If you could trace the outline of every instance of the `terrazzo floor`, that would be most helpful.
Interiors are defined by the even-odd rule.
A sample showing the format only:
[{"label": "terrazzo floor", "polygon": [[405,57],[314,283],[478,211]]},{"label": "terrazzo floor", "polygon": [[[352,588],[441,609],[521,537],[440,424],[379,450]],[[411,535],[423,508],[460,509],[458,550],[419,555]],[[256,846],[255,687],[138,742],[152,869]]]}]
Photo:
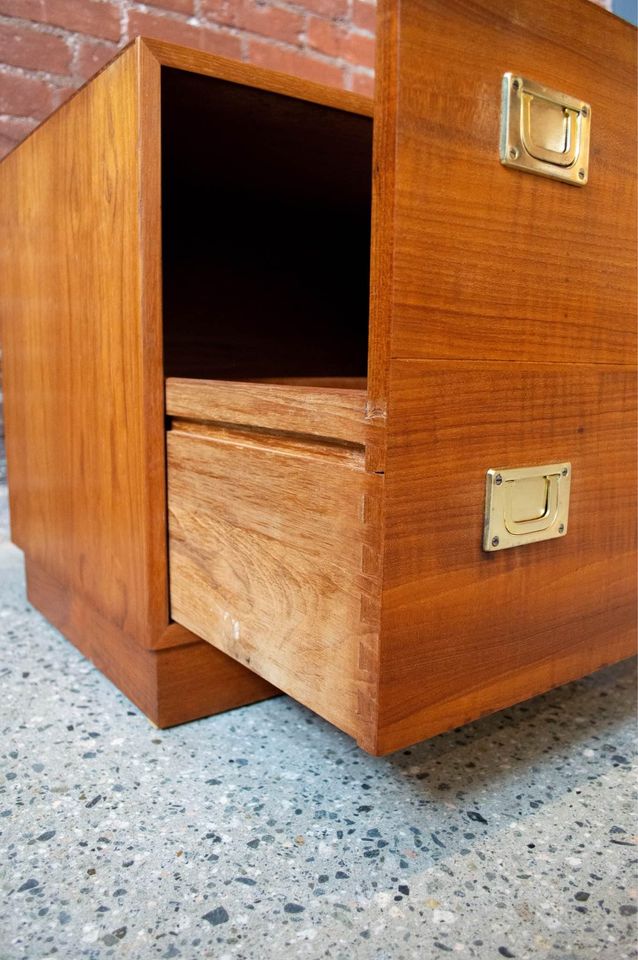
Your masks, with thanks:
[{"label": "terrazzo floor", "polygon": [[626,663],[385,759],[368,758],[344,735],[286,697],[167,731],[158,731],[25,601],[21,553],[7,541],[6,490],[0,486],[0,574],[1,886],[0,959],[175,958],[229,960],[369,960],[426,960],[444,958],[583,960],[636,958],[636,806],[631,762],[635,749],[635,663]]}]

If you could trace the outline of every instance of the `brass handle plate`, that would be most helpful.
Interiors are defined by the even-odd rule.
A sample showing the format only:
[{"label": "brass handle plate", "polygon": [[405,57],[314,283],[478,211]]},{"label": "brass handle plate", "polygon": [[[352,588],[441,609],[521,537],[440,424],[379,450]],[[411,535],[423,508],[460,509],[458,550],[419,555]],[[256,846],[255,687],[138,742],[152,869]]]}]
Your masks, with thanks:
[{"label": "brass handle plate", "polygon": [[501,161],[505,166],[560,180],[583,187],[588,181],[591,108],[589,104],[508,71],[503,77],[500,154]]},{"label": "brass handle plate", "polygon": [[563,536],[567,531],[571,477],[571,463],[563,462],[530,467],[509,469],[489,469],[486,475],[486,492],[483,549],[490,552]]}]

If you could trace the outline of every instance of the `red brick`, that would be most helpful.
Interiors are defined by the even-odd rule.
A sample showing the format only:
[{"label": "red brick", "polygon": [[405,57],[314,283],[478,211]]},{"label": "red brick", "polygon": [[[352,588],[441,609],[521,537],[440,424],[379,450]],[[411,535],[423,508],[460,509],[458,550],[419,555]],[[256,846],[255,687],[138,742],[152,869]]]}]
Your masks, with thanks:
[{"label": "red brick", "polygon": [[44,0],[0,0],[0,14],[8,16],[20,17],[22,19],[43,22],[44,8]]},{"label": "red brick", "polygon": [[[5,155],[27,136],[37,125],[37,121],[22,118],[8,117],[0,120],[0,157]],[[0,422],[0,435],[2,428]]]},{"label": "red brick", "polygon": [[68,74],[70,70],[72,52],[66,42],[62,39],[16,23],[15,25],[0,24],[0,62],[11,65],[59,74]]},{"label": "red brick", "polygon": [[107,0],[0,0],[0,13],[34,21],[53,25],[84,34],[115,40],[120,39],[120,9],[118,5]]},{"label": "red brick", "polygon": [[330,56],[340,56],[345,30],[334,22],[314,17],[309,20],[306,35],[307,42],[310,47]]},{"label": "red brick", "polygon": [[350,63],[374,69],[375,65],[375,54],[376,46],[374,38],[355,33],[349,33],[341,55]]},{"label": "red brick", "polygon": [[145,0],[149,6],[160,7],[191,16],[194,12],[194,0]]},{"label": "red brick", "polygon": [[300,52],[283,48],[275,44],[253,40],[249,47],[249,58],[252,63],[265,67],[333,86],[344,87],[344,76],[342,68]]},{"label": "red brick", "polygon": [[129,14],[129,39],[139,36],[147,36],[182,44],[224,56],[237,59],[241,59],[241,40],[236,36],[202,27],[197,27],[180,20],[165,16],[148,14],[133,10]]},{"label": "red brick", "polygon": [[[4,158],[16,145],[16,142],[4,136],[0,130],[0,159]],[[2,425],[0,422],[0,430]]]},{"label": "red brick", "polygon": [[62,86],[60,87],[55,87],[53,93],[55,104],[55,108],[59,107],[63,103],[71,97],[75,92],[77,88],[76,86]]},{"label": "red brick", "polygon": [[352,75],[352,90],[357,93],[370,97],[374,97],[375,78],[373,74],[354,72]]},{"label": "red brick", "polygon": [[202,13],[220,23],[250,32],[294,43],[298,41],[299,35],[304,26],[304,18],[301,14],[276,6],[271,3],[260,3],[253,0],[203,0]]},{"label": "red brick", "polygon": [[45,118],[58,104],[57,90],[53,85],[42,80],[31,77],[0,72],[0,113],[21,117]]},{"label": "red brick", "polygon": [[345,17],[348,13],[348,0],[300,0],[300,4],[306,9],[321,16],[332,18]]},{"label": "red brick", "polygon": [[108,61],[114,57],[117,51],[117,47],[115,44],[89,40],[80,40],[79,47],[76,62],[75,61],[74,73],[83,80],[87,80],[100,70]]},{"label": "red brick", "polygon": [[21,142],[37,125],[37,121],[33,119],[29,119],[21,117],[10,116],[0,119],[0,135],[16,143]]},{"label": "red brick", "polygon": [[353,64],[373,68],[375,61],[375,42],[373,38],[350,31],[335,23],[313,17],[308,24],[307,35],[307,42],[310,47],[329,56],[342,58]]},{"label": "red brick", "polygon": [[373,34],[376,32],[376,5],[365,0],[354,0],[354,4],[352,14],[352,24],[359,29],[368,31]]},{"label": "red brick", "polygon": [[45,0],[46,22],[85,34],[112,40],[119,40],[121,32],[120,27],[120,8],[118,4],[107,2],[103,0]]}]

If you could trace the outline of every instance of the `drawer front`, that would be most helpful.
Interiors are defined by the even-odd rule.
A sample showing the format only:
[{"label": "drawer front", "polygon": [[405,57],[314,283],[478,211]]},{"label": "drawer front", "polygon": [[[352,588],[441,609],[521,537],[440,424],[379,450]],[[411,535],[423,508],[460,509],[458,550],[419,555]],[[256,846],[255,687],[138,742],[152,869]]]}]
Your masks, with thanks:
[{"label": "drawer front", "polygon": [[[628,656],[635,651],[636,543],[635,372],[618,365],[494,364],[488,378],[483,364],[472,362],[395,361],[392,371],[393,394],[403,413],[401,428],[390,439],[385,496],[386,514],[379,713],[380,750],[395,749],[529,697]],[[566,536],[493,552],[482,550],[486,471],[569,461],[572,465],[569,517]]]},{"label": "drawer front", "polygon": [[168,458],[169,546],[171,615],[177,621],[357,738],[364,738],[375,711],[374,665],[376,657],[379,579],[378,566],[379,477],[364,472],[362,445],[303,436],[176,420],[167,436]]},{"label": "drawer front", "polygon": [[[375,126],[376,146],[373,232],[373,372],[378,376],[379,345],[389,341],[392,358],[589,362],[629,362],[636,347],[636,88],[636,41],[634,27],[583,0],[407,0],[381,0]],[[502,166],[499,158],[502,76],[510,71],[591,105],[591,142],[588,183],[581,187]]]}]

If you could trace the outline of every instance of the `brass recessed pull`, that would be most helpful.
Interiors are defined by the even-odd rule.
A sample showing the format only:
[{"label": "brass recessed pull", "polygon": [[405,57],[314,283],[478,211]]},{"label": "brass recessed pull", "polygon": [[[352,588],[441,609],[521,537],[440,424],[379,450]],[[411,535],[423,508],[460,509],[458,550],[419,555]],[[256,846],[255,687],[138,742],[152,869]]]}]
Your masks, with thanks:
[{"label": "brass recessed pull", "polygon": [[503,165],[536,174],[559,179],[580,186],[586,185],[588,174],[591,109],[589,104],[515,74],[505,73],[503,80],[500,155]]},{"label": "brass recessed pull", "polygon": [[489,469],[486,476],[486,498],[483,548],[487,551],[500,550],[565,535],[567,528],[571,475],[571,464],[566,462],[533,467],[510,469]]}]

